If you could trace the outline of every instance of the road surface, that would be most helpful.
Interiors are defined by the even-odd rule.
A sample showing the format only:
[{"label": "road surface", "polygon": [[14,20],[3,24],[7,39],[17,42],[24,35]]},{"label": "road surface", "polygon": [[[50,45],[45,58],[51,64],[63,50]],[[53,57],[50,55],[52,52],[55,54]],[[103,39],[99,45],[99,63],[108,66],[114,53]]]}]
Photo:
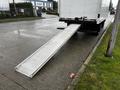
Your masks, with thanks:
[{"label": "road surface", "polygon": [[[101,34],[98,36],[94,36],[89,34],[79,33],[71,38],[55,56],[39,71],[33,79],[31,79],[19,73],[15,72],[15,71],[14,67],[24,60],[25,59],[35,51],[43,45],[53,37],[62,31],[57,29],[58,25],[59,25],[58,18],[52,18],[48,19],[38,20],[32,21],[28,21],[16,22],[0,24],[0,90],[62,90],[66,89],[69,84],[71,83],[72,79],[69,78],[70,73],[76,73],[79,69],[81,65],[84,61],[98,40],[100,38]],[[106,23],[105,27],[106,27],[108,23]],[[112,19],[108,20],[109,21]]]}]

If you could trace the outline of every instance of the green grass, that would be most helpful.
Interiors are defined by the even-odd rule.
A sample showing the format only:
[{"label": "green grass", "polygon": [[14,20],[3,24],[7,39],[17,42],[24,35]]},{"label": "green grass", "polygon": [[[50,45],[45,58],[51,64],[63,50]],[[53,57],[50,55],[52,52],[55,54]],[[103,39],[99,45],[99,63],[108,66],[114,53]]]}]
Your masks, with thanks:
[{"label": "green grass", "polygon": [[105,54],[109,38],[109,37],[111,30],[111,25],[107,33],[103,39],[101,43],[97,49],[90,62],[85,71],[81,76],[78,83],[77,84],[74,89],[75,90],[120,90],[120,29],[119,27],[118,37],[117,35],[117,40],[115,48],[113,52],[113,56],[112,58],[106,57],[105,58]]},{"label": "green grass", "polygon": [[12,18],[4,19],[0,19],[0,23],[15,22],[22,21],[29,21],[33,20],[44,19],[43,17],[25,17],[23,18]]}]

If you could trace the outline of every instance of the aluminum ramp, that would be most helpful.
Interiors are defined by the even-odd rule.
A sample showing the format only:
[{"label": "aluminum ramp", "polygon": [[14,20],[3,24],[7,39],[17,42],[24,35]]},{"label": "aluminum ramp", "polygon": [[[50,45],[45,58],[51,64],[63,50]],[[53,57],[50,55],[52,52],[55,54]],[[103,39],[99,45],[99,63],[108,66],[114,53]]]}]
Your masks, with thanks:
[{"label": "aluminum ramp", "polygon": [[49,41],[41,47],[26,59],[18,65],[15,67],[16,71],[27,76],[31,78],[47,63],[51,58],[52,57],[56,54],[61,47],[69,40],[78,29],[80,26],[80,24],[72,24],[69,26],[64,30],[54,37]]}]

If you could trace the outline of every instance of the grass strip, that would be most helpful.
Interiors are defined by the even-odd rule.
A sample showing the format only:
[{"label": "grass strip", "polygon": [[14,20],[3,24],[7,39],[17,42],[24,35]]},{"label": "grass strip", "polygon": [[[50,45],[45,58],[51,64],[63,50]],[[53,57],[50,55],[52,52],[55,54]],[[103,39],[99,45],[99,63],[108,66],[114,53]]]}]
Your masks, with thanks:
[{"label": "grass strip", "polygon": [[22,21],[27,21],[34,20],[45,19],[42,17],[25,17],[23,18],[14,18],[4,19],[0,19],[0,23],[15,22]]},{"label": "grass strip", "polygon": [[113,52],[113,56],[112,58],[106,57],[105,58],[105,54],[108,42],[110,35],[110,33],[112,28],[112,24],[109,28],[109,29],[103,39],[101,43],[94,54],[84,73],[83,73],[79,79],[79,81],[75,86],[74,90],[120,90],[120,27],[119,29],[116,43],[115,48]]}]

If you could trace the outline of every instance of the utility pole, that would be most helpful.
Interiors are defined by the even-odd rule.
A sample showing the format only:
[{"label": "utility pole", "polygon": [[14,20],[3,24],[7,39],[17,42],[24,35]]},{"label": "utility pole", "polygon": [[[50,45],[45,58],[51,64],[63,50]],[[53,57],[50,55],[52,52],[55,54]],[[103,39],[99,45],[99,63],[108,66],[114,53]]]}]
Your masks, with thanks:
[{"label": "utility pole", "polygon": [[112,8],[113,10],[113,5],[112,0],[110,0],[109,10],[110,12]]},{"label": "utility pole", "polygon": [[15,0],[13,0],[13,4],[15,12],[15,15],[18,15],[16,7]]},{"label": "utility pole", "polygon": [[36,4],[36,0],[34,0],[34,15],[37,16],[37,11]]},{"label": "utility pole", "polygon": [[117,36],[118,30],[120,19],[120,0],[118,0],[118,3],[115,17],[112,30],[109,41],[106,54],[107,57],[112,57],[113,50],[115,46]]}]

